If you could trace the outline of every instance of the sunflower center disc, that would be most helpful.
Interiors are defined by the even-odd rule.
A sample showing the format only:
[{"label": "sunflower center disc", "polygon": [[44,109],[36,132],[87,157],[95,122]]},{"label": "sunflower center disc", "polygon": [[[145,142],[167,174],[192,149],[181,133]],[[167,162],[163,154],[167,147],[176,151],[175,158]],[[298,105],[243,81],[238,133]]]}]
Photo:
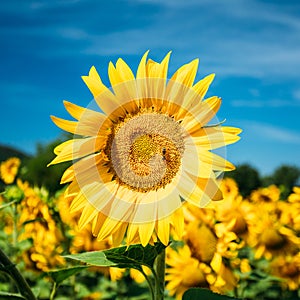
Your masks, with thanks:
[{"label": "sunflower center disc", "polygon": [[134,190],[142,192],[146,192],[150,190],[156,190],[167,185],[175,176],[179,169],[181,162],[181,158],[184,152],[183,129],[174,119],[165,115],[154,113],[144,113],[146,114],[137,115],[126,120],[120,124],[115,128],[110,148],[110,157],[113,168],[120,184],[122,184]]}]

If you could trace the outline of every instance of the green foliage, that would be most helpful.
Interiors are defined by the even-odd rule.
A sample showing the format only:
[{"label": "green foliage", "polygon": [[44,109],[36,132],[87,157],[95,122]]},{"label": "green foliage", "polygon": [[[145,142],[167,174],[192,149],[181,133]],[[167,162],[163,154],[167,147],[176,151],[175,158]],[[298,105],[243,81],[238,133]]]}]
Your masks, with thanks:
[{"label": "green foliage", "polygon": [[145,265],[151,269],[153,269],[154,262],[157,256],[165,247],[162,243],[155,243],[153,246],[149,244],[145,247],[139,244],[135,245],[119,247],[101,251],[96,251],[70,255],[66,255],[65,257],[95,266],[104,267],[134,268],[139,270],[141,269],[141,265]]},{"label": "green foliage", "polygon": [[259,173],[255,168],[247,164],[241,164],[243,165],[238,165],[234,171],[228,172],[225,173],[225,177],[229,177],[234,179],[237,183],[239,187],[240,192],[244,197],[248,196],[251,192],[251,191],[260,187],[261,185],[261,181]]},{"label": "green foliage", "polygon": [[207,289],[197,288],[191,288],[184,293],[182,300],[193,300],[197,299],[214,300],[229,300],[238,299],[236,298],[230,297],[223,295],[214,293]]},{"label": "green foliage", "polygon": [[27,181],[32,184],[40,187],[44,186],[49,190],[50,194],[54,194],[57,190],[62,188],[62,185],[60,185],[60,180],[63,173],[71,164],[70,162],[63,163],[47,167],[48,164],[53,160],[55,156],[54,152],[54,148],[62,142],[61,140],[57,140],[46,145],[38,145],[36,155],[30,159],[25,163],[25,172],[21,176],[22,179]]},{"label": "green foliage", "polygon": [[31,157],[31,156],[27,154],[22,151],[20,151],[12,147],[7,146],[3,145],[0,145],[0,162],[12,157],[16,157],[20,159],[21,160],[25,160]]},{"label": "green foliage", "polygon": [[[24,195],[24,193],[18,186],[14,185],[9,185],[11,186],[7,186],[4,193],[3,193],[5,198],[9,201],[11,202],[9,203],[8,203],[4,206],[8,206],[12,204],[12,203],[19,202],[23,199]],[[1,205],[0,208],[1,210]]]},{"label": "green foliage", "polygon": [[72,267],[58,270],[48,272],[48,274],[52,279],[52,280],[58,284],[62,283],[64,280],[78,273],[87,268],[87,266],[74,266],[76,267]]},{"label": "green foliage", "polygon": [[240,250],[239,254],[239,258],[247,258],[251,266],[251,271],[243,273],[238,270],[235,271],[239,278],[239,283],[236,288],[235,293],[238,297],[244,299],[267,300],[274,300],[278,299],[293,300],[299,299],[296,293],[288,290],[282,289],[281,283],[281,279],[277,277],[273,276],[269,273],[269,261],[264,258],[256,259],[254,253],[253,249],[250,247],[245,247]]},{"label": "green foliage", "polygon": [[9,293],[5,292],[1,292],[0,290],[0,299],[3,300],[25,300],[27,299],[22,296],[18,294]]}]

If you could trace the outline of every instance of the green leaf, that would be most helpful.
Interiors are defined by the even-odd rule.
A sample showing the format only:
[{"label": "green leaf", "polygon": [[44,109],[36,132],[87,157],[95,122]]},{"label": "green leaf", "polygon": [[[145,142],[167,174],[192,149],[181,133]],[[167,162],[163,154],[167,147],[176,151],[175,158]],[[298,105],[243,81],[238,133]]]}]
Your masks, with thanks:
[{"label": "green leaf", "polygon": [[10,293],[2,292],[0,290],[0,299],[3,300],[21,300],[19,299],[24,300],[25,300],[27,299],[22,296],[23,295]]},{"label": "green leaf", "polygon": [[184,293],[182,300],[193,300],[197,299],[214,300],[227,300],[238,299],[236,298],[230,297],[223,295],[214,293],[207,289],[193,288],[191,288]]},{"label": "green leaf", "polygon": [[140,270],[142,265],[148,266],[149,268],[153,268],[154,262],[157,255],[166,247],[161,243],[156,243],[153,245],[148,245],[145,247],[139,244],[135,245],[119,247],[101,251],[88,252],[77,254],[71,255],[67,255],[64,257],[72,259],[95,266],[108,267],[130,268],[134,268]]},{"label": "green leaf", "polygon": [[59,284],[66,279],[71,276],[87,268],[89,266],[77,266],[75,267],[74,267],[63,269],[47,272],[48,275],[58,284]]}]

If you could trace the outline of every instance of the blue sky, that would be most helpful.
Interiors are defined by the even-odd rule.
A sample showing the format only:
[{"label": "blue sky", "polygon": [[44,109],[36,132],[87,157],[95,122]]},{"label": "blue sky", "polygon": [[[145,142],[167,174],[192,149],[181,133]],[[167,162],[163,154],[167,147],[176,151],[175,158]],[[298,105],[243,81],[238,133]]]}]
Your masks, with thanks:
[{"label": "blue sky", "polygon": [[67,118],[62,101],[67,100],[86,107],[91,100],[91,95],[79,76],[87,74],[91,66],[95,65],[107,85],[107,65],[121,56],[135,70],[143,53],[150,48],[150,58],[160,61],[168,51],[172,50],[170,73],[174,72],[179,66],[196,58],[201,58],[197,79],[211,73],[217,74],[208,94],[222,96],[223,104],[218,116],[221,120],[226,118],[226,125],[240,126],[243,130],[241,141],[227,148],[227,157],[234,163],[250,163],[266,175],[283,163],[300,165],[300,1],[296,0],[163,0],[96,1],[86,0],[58,0],[48,1],[12,0],[3,2],[0,9],[0,55],[1,59],[0,86],[1,115],[0,122],[1,130],[0,143],[16,147],[28,153],[34,153],[36,144],[50,142],[59,136],[61,132],[50,120],[49,114]]}]

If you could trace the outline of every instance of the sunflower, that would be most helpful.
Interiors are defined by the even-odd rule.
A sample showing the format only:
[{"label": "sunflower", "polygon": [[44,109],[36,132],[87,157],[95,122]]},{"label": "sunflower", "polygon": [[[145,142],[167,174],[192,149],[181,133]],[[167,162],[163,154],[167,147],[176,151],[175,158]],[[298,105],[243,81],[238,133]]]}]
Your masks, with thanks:
[{"label": "sunflower", "polygon": [[252,236],[253,232],[253,227],[256,221],[256,214],[255,210],[254,205],[240,195],[226,194],[223,191],[224,200],[214,204],[216,211],[216,216],[217,220],[221,222],[228,230],[233,232],[239,237],[246,241]]},{"label": "sunflower", "polygon": [[233,273],[228,267],[228,262],[237,257],[238,251],[243,245],[242,243],[238,243],[237,235],[226,227],[216,219],[216,213],[214,209],[208,209],[198,208],[188,203],[185,203],[184,208],[184,214],[186,223],[183,237],[190,250],[191,256],[207,266],[211,269],[211,273],[206,278],[211,290],[221,293],[231,290],[237,285],[237,279]]},{"label": "sunflower", "polygon": [[273,257],[284,254],[287,255],[293,255],[299,252],[300,246],[300,238],[296,236],[296,232],[293,229],[289,228],[282,223],[277,212],[277,206],[275,206],[275,214],[270,208],[270,204],[266,202],[265,206],[261,205],[260,213],[257,218],[254,230],[255,232],[255,237],[249,243],[250,246],[255,248],[255,258],[260,259],[263,255],[266,259],[270,259]]},{"label": "sunflower", "polygon": [[213,291],[220,293],[224,293],[233,289],[237,284],[237,279],[229,268],[222,263],[215,271],[214,267],[215,267],[201,261],[194,256],[189,245],[184,245],[184,246],[175,250],[170,247],[167,248],[167,257],[166,264],[167,262],[166,277],[167,282],[166,288],[169,292],[171,296],[176,295],[176,299],[181,299],[184,292],[192,287],[202,287],[211,289]]},{"label": "sunflower", "polygon": [[13,158],[10,158],[0,164],[0,174],[1,178],[5,184],[12,184],[14,181],[19,169],[19,167],[21,163],[20,159],[16,157],[11,157]]},{"label": "sunflower", "polygon": [[89,75],[82,77],[95,99],[88,109],[64,101],[66,109],[77,121],[69,121],[52,116],[53,122],[59,127],[76,135],[73,139],[65,142],[55,148],[56,157],[50,164],[73,160],[73,165],[66,170],[62,178],[62,183],[71,182],[64,196],[72,199],[71,211],[75,212],[83,209],[79,222],[79,229],[91,222],[93,234],[101,240],[113,235],[113,245],[119,245],[127,231],[127,244],[138,242],[144,245],[157,238],[164,244],[168,244],[170,230],[174,230],[178,236],[182,236],[183,224],[183,215],[181,211],[182,199],[199,206],[205,206],[212,200],[222,199],[217,178],[220,172],[231,170],[235,168],[230,162],[210,151],[238,141],[241,130],[233,127],[220,126],[220,123],[208,125],[220,107],[221,99],[215,96],[203,99],[215,75],[209,75],[194,84],[198,66],[198,59],[180,67],[168,81],[167,75],[170,53],[159,63],[147,58],[147,51],[141,59],[135,76],[127,64],[119,58],[115,65],[109,62],[108,73],[112,89],[106,88],[94,66],[90,70]]},{"label": "sunflower", "polygon": [[223,197],[229,199],[236,198],[239,194],[239,188],[235,180],[229,177],[227,177],[222,179],[221,185],[220,187],[223,194]]},{"label": "sunflower", "polygon": [[171,296],[176,295],[176,299],[181,299],[184,292],[192,287],[209,287],[207,277],[212,276],[212,272],[211,268],[207,265],[198,261],[197,259],[193,257],[189,247],[185,244],[184,246],[176,250],[169,247],[167,249],[167,255],[166,264],[167,262],[166,277],[167,282],[166,288],[169,292]]},{"label": "sunflower", "polygon": [[24,191],[25,196],[19,206],[20,216],[18,220],[18,243],[27,240],[32,241],[32,246],[27,250],[22,252],[22,257],[28,269],[47,272],[52,268],[63,265],[65,261],[61,255],[63,251],[62,242],[63,244],[64,239],[51,213],[47,204],[41,199],[39,190],[31,188],[27,182],[23,182],[18,179],[17,183],[20,189]]},{"label": "sunflower", "polygon": [[280,189],[275,185],[270,185],[270,186],[262,188],[260,188],[252,192],[250,196],[251,201],[255,202],[256,203],[270,203],[279,201],[280,197]]},{"label": "sunflower", "polygon": [[288,202],[282,202],[285,204],[286,208],[282,210],[281,218],[282,222],[288,226],[296,231],[298,236],[300,236],[300,187],[294,187],[293,189],[293,193],[290,194],[288,198]]},{"label": "sunflower", "polygon": [[281,255],[277,257],[271,262],[270,267],[271,274],[279,277],[283,279],[282,285],[290,290],[295,290],[299,289],[300,285],[300,253],[298,252],[297,254],[293,256],[289,255],[287,256]]}]

